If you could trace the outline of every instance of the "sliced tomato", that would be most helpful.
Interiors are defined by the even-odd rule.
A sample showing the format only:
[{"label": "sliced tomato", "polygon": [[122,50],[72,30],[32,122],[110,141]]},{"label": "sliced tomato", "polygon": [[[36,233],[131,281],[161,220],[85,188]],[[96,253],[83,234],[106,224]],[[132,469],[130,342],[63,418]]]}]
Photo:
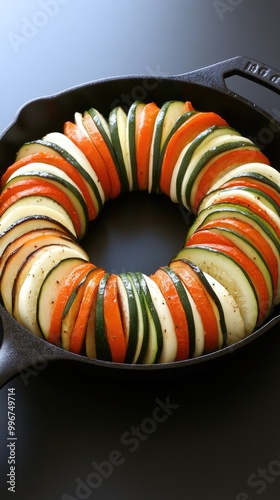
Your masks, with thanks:
[{"label": "sliced tomato", "polygon": [[27,252],[31,253],[32,250],[44,245],[46,241],[55,240],[59,240],[60,242],[67,243],[67,241],[73,242],[73,238],[72,238],[62,231],[54,227],[55,228],[39,229],[35,229],[23,234],[9,243],[3,252],[1,256],[0,265],[0,276],[1,278],[2,271],[5,266],[6,261],[20,249],[24,245],[28,246]]},{"label": "sliced tomato", "polygon": [[184,105],[183,110],[184,113],[192,111],[195,111],[195,109],[192,104],[191,101],[185,101]]},{"label": "sliced tomato", "polygon": [[53,306],[53,310],[51,316],[50,327],[49,334],[47,339],[49,342],[58,346],[61,346],[61,328],[63,313],[67,302],[71,294],[74,290],[82,278],[91,270],[95,268],[94,264],[88,263],[83,263],[75,268],[69,275],[61,287],[54,305]]},{"label": "sliced tomato", "polygon": [[31,164],[36,162],[45,163],[57,167],[67,174],[80,190],[85,200],[87,207],[89,216],[89,220],[93,220],[97,215],[97,211],[93,201],[86,183],[83,177],[79,171],[69,162],[57,153],[51,154],[44,151],[28,155],[13,163],[6,171],[2,177],[1,184],[3,189],[10,176],[20,168],[31,163]]},{"label": "sliced tomato", "polygon": [[76,144],[81,150],[85,155],[91,164],[93,169],[97,175],[101,183],[106,199],[108,199],[110,195],[111,190],[110,179],[107,170],[105,162],[103,158],[100,153],[96,147],[94,142],[89,139],[79,128],[76,124],[69,121],[64,123],[64,134]]},{"label": "sliced tomato", "polygon": [[206,244],[217,243],[227,245],[232,247],[235,248],[235,245],[229,239],[222,235],[202,228],[199,228],[199,230],[193,233],[187,241],[185,246],[195,245],[200,244]]},{"label": "sliced tomato", "polygon": [[[188,144],[200,133],[212,125],[223,126],[228,125],[225,120],[215,113],[209,112],[197,112],[181,125],[172,136],[167,144],[162,163],[160,185],[161,189],[166,195],[170,196],[170,187],[172,175],[175,165],[184,147]],[[193,111],[191,109],[187,111]]]},{"label": "sliced tomato", "polygon": [[149,167],[150,151],[156,118],[160,109],[155,103],[148,103],[144,108],[141,113],[139,121],[137,137],[136,142],[136,152],[137,174],[138,186],[139,190],[147,190],[148,188]]},{"label": "sliced tomato", "polygon": [[117,275],[111,273],[106,283],[104,294],[104,318],[107,340],[111,353],[113,362],[125,362],[126,346],[125,335],[121,315],[118,299]]},{"label": "sliced tomato", "polygon": [[[221,190],[218,200],[211,199],[211,204],[213,205],[221,203],[225,203],[234,204],[248,208],[259,216],[271,226],[279,238],[280,236],[280,223],[275,213],[271,211],[260,201],[255,197],[248,198],[246,191],[243,191],[241,186],[239,190],[237,187],[235,192],[233,191],[229,192]],[[205,199],[201,202],[204,203]]]},{"label": "sliced tomato", "polygon": [[[271,310],[272,305],[267,283],[262,273],[256,264],[243,252],[230,242],[230,243],[225,244],[224,238],[219,236],[218,234],[216,239],[213,234],[211,235],[212,243],[205,242],[209,237],[204,235],[204,241],[202,231],[193,234],[199,235],[200,242],[194,242],[198,236],[194,237],[192,241],[186,243],[186,247],[191,247],[195,246],[195,248],[200,247],[200,246],[215,249],[225,254],[235,261],[246,272],[249,277],[257,295],[259,307],[258,325],[261,325],[267,317]],[[214,243],[214,238],[217,240]]]},{"label": "sliced tomato", "polygon": [[177,350],[176,361],[188,359],[189,355],[189,334],[188,321],[177,290],[175,285],[169,275],[162,269],[158,269],[154,274],[149,277],[155,281],[164,297],[169,308],[174,322],[177,339]]},{"label": "sliced tomato", "polygon": [[209,230],[221,227],[224,228],[236,231],[240,235],[245,237],[255,248],[259,249],[265,260],[269,268],[271,275],[273,283],[274,291],[274,295],[277,296],[277,291],[279,280],[279,259],[277,259],[277,256],[268,242],[257,229],[252,226],[248,223],[236,219],[226,218],[222,218],[217,220],[208,222],[204,224],[199,228],[198,232],[201,230]]},{"label": "sliced tomato", "polygon": [[217,313],[214,312],[215,305],[213,301],[199,279],[195,276],[190,267],[186,264],[181,262],[172,266],[173,269],[181,279],[191,295],[194,301],[202,321],[204,329],[204,352],[207,353],[212,352],[220,348],[220,334],[219,319]]},{"label": "sliced tomato", "polygon": [[69,350],[77,354],[81,354],[83,349],[85,337],[87,331],[88,321],[92,311],[96,297],[99,283],[105,273],[104,269],[100,268],[96,268],[92,274],[89,280],[86,284],[83,292],[83,296],[74,327],[71,334],[70,341]]},{"label": "sliced tomato", "polygon": [[220,188],[224,189],[232,187],[241,186],[249,187],[251,188],[255,188],[263,192],[269,196],[279,205],[280,205],[280,194],[275,189],[264,182],[253,179],[249,177],[237,177],[221,185]]},{"label": "sliced tomato", "polygon": [[117,168],[111,154],[109,149],[102,135],[94,121],[88,112],[85,112],[83,116],[83,122],[86,129],[93,143],[98,150],[104,161],[106,165],[107,172],[110,179],[110,198],[116,198],[121,192],[121,183]]},{"label": "sliced tomato", "polygon": [[82,236],[80,219],[70,199],[64,192],[54,185],[47,181],[42,179],[27,179],[16,182],[10,187],[2,191],[0,198],[0,218],[6,210],[10,207],[18,200],[29,196],[38,195],[46,197],[49,197],[62,206],[70,216],[76,231],[79,238]]},{"label": "sliced tomato", "polygon": [[219,175],[231,170],[240,165],[255,162],[260,162],[269,165],[270,163],[267,157],[262,152],[257,149],[251,148],[239,148],[241,149],[236,149],[225,152],[215,157],[205,165],[195,182],[195,189],[192,190],[191,203],[194,212],[197,211],[199,204],[211,187],[214,182],[218,179]]}]

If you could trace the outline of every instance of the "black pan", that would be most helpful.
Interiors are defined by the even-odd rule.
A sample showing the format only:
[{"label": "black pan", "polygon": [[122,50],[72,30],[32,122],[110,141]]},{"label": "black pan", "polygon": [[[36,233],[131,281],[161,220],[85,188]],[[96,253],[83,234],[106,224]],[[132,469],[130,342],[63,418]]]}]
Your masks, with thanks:
[{"label": "black pan", "polygon": [[[217,112],[244,135],[255,139],[272,162],[273,166],[279,170],[280,147],[280,122],[250,101],[235,94],[227,88],[225,81],[228,76],[240,75],[270,89],[276,94],[280,94],[280,72],[261,63],[244,57],[237,57],[185,74],[167,77],[140,75],[105,79],[75,87],[58,94],[29,102],[19,112],[15,120],[4,132],[0,140],[0,176],[14,160],[16,152],[25,141],[37,139],[49,132],[62,130],[63,123],[67,120],[73,120],[73,113],[95,107],[107,117],[112,108],[117,105],[128,107],[137,99],[147,102],[153,101],[160,105],[169,100],[190,100],[197,109]],[[166,265],[174,254],[182,247],[186,230],[186,213],[167,200],[141,193],[135,193],[123,196],[104,207],[104,217],[94,223],[83,245],[94,262],[104,266],[107,271],[135,270],[152,273],[161,265]],[[267,323],[252,334],[234,345],[201,357],[173,363],[158,365],[127,365],[94,360],[62,350],[33,335],[17,323],[0,304],[0,387],[19,373],[25,374],[27,369],[40,370],[50,362],[59,361],[66,364],[70,370],[72,365],[89,370],[93,375],[143,378],[181,376],[192,368],[204,366],[217,361],[246,347],[266,332],[276,330],[280,315],[278,306]],[[140,236],[135,241],[128,231],[142,221]],[[129,250],[120,269],[116,269],[116,260],[122,256],[127,242]],[[115,231],[115,240],[110,241],[110,231]],[[164,244],[158,244],[158,238],[164,236]],[[141,205],[141,218],[135,209]]]}]

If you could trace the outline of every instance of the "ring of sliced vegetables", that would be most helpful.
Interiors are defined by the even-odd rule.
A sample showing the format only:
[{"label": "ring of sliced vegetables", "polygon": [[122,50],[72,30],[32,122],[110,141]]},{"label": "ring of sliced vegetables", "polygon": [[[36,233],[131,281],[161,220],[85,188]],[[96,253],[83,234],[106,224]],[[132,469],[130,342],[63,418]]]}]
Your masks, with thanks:
[{"label": "ring of sliced vegetables", "polygon": [[[126,113],[121,107],[114,108],[106,120],[95,108],[75,114],[73,122],[67,121],[61,131],[48,133],[45,137],[23,144],[15,159],[2,176],[0,202],[0,290],[4,306],[15,319],[34,334],[64,349],[93,358],[120,363],[169,363],[203,355],[236,343],[264,323],[280,300],[279,282],[280,174],[252,141],[243,136],[216,113],[195,110],[189,101],[169,101],[159,108],[156,104],[135,101]],[[150,277],[141,272],[110,273],[92,263],[80,243],[87,231],[88,223],[97,217],[106,200],[115,198],[124,192],[136,190],[163,193],[195,214],[195,221],[189,229],[184,246],[168,265],[159,268]]]}]

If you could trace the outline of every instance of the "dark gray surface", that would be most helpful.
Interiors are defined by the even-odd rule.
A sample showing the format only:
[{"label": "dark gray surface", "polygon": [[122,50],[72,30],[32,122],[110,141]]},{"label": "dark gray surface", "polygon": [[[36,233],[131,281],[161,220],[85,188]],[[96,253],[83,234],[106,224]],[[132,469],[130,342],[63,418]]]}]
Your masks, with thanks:
[{"label": "dark gray surface", "polygon": [[[96,380],[77,367],[43,362],[9,382],[0,392],[0,421],[1,499],[38,500],[96,499],[129,500],[209,500],[256,500],[278,500],[280,495],[280,445],[279,430],[280,408],[279,392],[280,368],[279,360],[280,346],[278,330],[269,334],[225,362],[178,380],[147,383]],[[278,27],[280,8],[277,2],[256,0],[192,1],[176,1],[145,0],[141,2],[52,0],[17,2],[2,2],[0,28],[1,91],[0,100],[0,129],[4,130],[14,118],[18,108],[30,99],[51,94],[72,86],[103,77],[139,73],[158,75],[181,74],[241,54],[280,69]],[[16,491],[14,495],[7,490],[8,453],[7,442],[7,401],[9,388],[16,388]],[[279,96],[237,78],[230,83],[275,116],[280,109]],[[92,486],[76,492],[77,481],[89,482],[92,478]],[[103,480],[93,464],[103,464]],[[155,409],[168,402],[173,406],[159,412]],[[115,264],[121,268],[124,264],[121,260]]]}]

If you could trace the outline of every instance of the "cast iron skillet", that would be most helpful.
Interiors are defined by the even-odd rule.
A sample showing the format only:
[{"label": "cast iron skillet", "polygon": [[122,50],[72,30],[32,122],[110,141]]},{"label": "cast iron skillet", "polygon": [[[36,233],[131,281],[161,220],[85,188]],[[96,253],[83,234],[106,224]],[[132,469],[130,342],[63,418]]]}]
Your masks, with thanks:
[{"label": "cast iron skillet", "polygon": [[[270,89],[275,93],[280,94],[280,72],[261,63],[244,57],[237,57],[185,74],[170,77],[132,76],[105,79],[72,88],[56,95],[31,101],[20,110],[14,122],[4,132],[0,140],[0,176],[14,160],[17,150],[25,141],[37,139],[49,132],[62,130],[63,123],[67,120],[73,120],[73,116],[76,111],[82,112],[94,106],[107,117],[113,106],[121,105],[125,108],[137,99],[147,102],[153,101],[160,105],[169,100],[190,100],[197,109],[217,112],[244,135],[260,140],[264,152],[270,159],[275,168],[279,168],[280,148],[280,123],[267,113],[249,101],[235,94],[227,88],[225,80],[229,76],[240,75]],[[248,337],[235,345],[201,357],[173,363],[158,365],[127,365],[94,360],[62,350],[36,337],[17,323],[0,304],[0,387],[26,369],[40,370],[50,362],[56,361],[65,362],[70,366],[88,368],[92,374],[102,375],[142,378],[165,375],[169,377],[175,373],[181,376],[191,368],[213,362],[246,346],[269,330],[275,328],[280,319],[278,306],[267,323]],[[161,208],[164,231],[167,231],[166,222],[170,208],[169,204]],[[88,236],[85,244],[90,256],[92,252],[91,245],[96,250],[96,238]],[[158,267],[163,264],[168,264],[165,255],[163,262],[157,248]],[[146,271],[137,267],[133,261],[126,266],[133,266],[131,270]],[[148,229],[149,214],[145,213],[143,216]],[[145,232],[143,236],[143,253],[145,250]],[[121,210],[126,211],[125,204]],[[150,233],[155,231],[150,227]]]}]

